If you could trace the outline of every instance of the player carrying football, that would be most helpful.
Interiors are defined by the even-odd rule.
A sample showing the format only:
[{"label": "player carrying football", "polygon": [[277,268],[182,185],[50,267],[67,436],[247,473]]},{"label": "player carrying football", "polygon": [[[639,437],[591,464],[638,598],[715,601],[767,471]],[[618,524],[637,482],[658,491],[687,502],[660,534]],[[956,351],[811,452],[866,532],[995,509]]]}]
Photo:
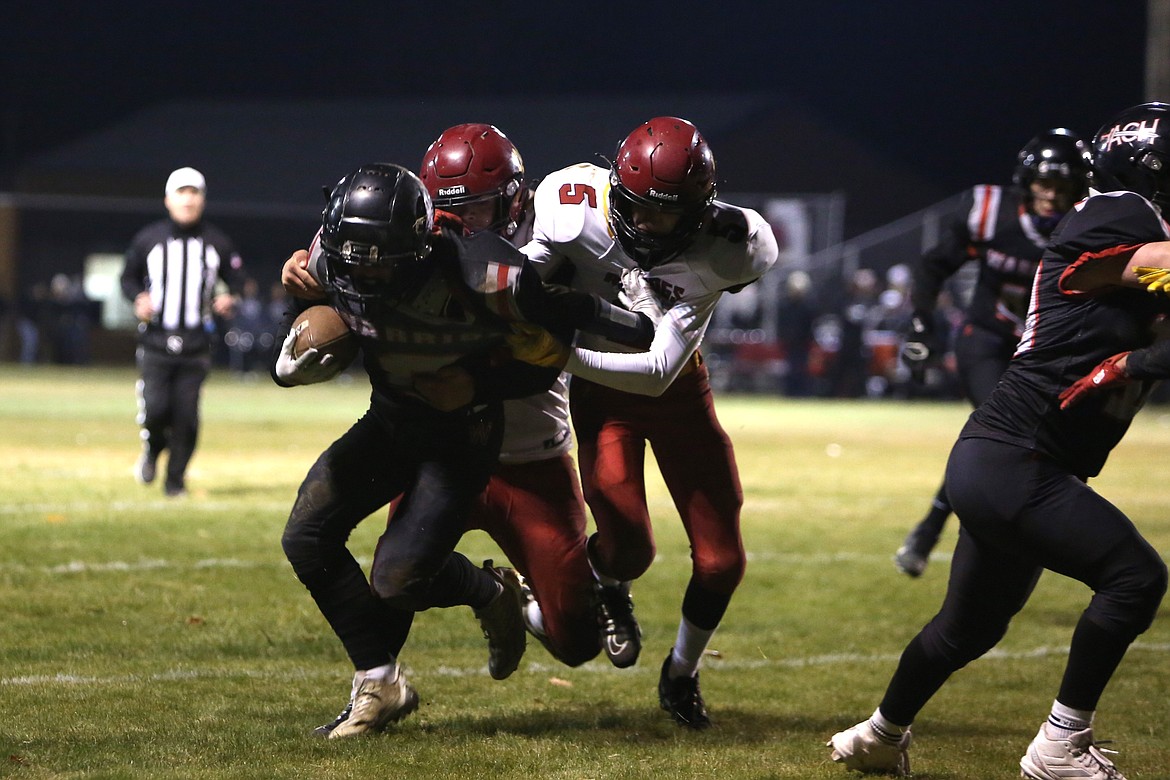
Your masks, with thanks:
[{"label": "player carrying football", "polygon": [[[650,325],[644,316],[618,310],[592,296],[568,293],[552,298],[517,249],[488,230],[465,237],[461,228],[437,225],[428,192],[418,177],[398,165],[371,164],[354,171],[335,185],[323,214],[321,230],[307,258],[300,252],[287,260],[282,276],[287,291],[312,298],[319,287],[358,338],[372,387],[370,410],[320,456],[300,487],[283,536],[284,553],[346,649],[356,669],[350,704],[336,722],[317,731],[336,738],[376,731],[416,709],[419,699],[396,663],[416,610],[465,604],[474,608],[489,641],[489,672],[500,680],[516,669],[526,645],[519,584],[510,570],[485,566],[482,571],[455,550],[470,508],[496,466],[502,434],[502,400],[547,389],[559,372],[527,366],[511,359],[503,342],[511,321],[531,321],[561,333],[595,327],[620,340],[647,344]],[[296,332],[288,332],[273,364],[273,376],[280,385],[308,384],[330,378],[336,370],[311,349],[293,358]],[[402,503],[375,550],[369,582],[345,543],[359,521],[397,497]],[[312,302],[295,298],[284,328]]]}]

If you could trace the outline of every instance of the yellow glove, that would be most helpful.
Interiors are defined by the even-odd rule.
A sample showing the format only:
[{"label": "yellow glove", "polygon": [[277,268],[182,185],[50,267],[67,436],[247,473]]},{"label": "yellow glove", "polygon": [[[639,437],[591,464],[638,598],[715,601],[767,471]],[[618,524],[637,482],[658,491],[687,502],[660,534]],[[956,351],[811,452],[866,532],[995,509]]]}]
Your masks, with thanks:
[{"label": "yellow glove", "polygon": [[1138,281],[1147,285],[1148,292],[1161,293],[1170,294],[1170,268],[1151,267],[1139,266],[1133,268],[1138,277]]},{"label": "yellow glove", "polygon": [[506,338],[515,359],[542,367],[563,369],[569,357],[569,348],[562,343],[543,327],[529,323],[513,322],[512,327],[513,333]]}]

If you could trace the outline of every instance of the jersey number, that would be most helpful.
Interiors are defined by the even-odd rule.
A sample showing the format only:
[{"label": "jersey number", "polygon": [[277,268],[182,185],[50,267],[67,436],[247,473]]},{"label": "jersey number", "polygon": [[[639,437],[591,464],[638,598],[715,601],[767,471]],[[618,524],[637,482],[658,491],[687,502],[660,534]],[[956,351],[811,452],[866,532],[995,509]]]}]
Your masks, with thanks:
[{"label": "jersey number", "polygon": [[597,208],[597,198],[595,189],[591,185],[565,183],[567,184],[562,185],[559,191],[560,204],[568,204],[577,205],[586,200],[591,208]]}]

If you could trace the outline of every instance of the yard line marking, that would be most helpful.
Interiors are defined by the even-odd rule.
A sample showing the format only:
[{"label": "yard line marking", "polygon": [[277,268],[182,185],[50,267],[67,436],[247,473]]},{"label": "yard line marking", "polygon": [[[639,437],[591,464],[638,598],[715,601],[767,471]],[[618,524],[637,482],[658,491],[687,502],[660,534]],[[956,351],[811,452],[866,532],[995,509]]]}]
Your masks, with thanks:
[{"label": "yard line marking", "polygon": [[[339,673],[329,669],[177,669],[147,675],[133,674],[100,677],[67,674],[18,676],[0,678],[0,686],[51,686],[141,684],[164,681],[243,678],[260,679],[287,678],[313,679],[338,677]],[[897,663],[901,654],[877,654],[844,653],[819,655],[801,658],[756,659],[739,661],[705,658],[705,671],[746,671],[773,668],[800,668],[854,664]],[[607,663],[592,661],[570,670],[561,665],[542,662],[526,664],[518,671],[538,674],[584,672],[627,676],[631,674],[642,676],[657,675],[658,671],[648,666],[619,670]],[[1027,660],[1067,655],[1067,647],[1050,646],[1017,651],[992,649],[979,660]],[[424,680],[428,677],[443,677],[454,678],[485,675],[487,666],[464,667],[440,666],[434,669],[420,670],[403,663],[405,672],[415,679]],[[1135,643],[1130,646],[1130,651],[1170,653],[1170,643]]]},{"label": "yard line marking", "polygon": [[[283,558],[263,561],[252,561],[228,558],[223,559],[211,558],[188,563],[181,563],[163,559],[144,558],[134,561],[107,561],[95,562],[74,560],[52,565],[32,566],[21,564],[0,564],[0,572],[17,572],[21,573],[38,572],[54,575],[110,572],[119,573],[153,570],[221,569],[240,569],[279,566],[283,567],[288,564]],[[888,562],[893,557],[879,554],[845,552],[808,554],[775,552],[749,553],[747,555],[749,562],[818,565],[865,562]],[[655,561],[679,562],[690,559],[687,555],[657,555]],[[933,553],[930,560],[944,562],[949,561],[951,557],[949,553]],[[357,556],[357,560],[365,569],[372,560]]]}]

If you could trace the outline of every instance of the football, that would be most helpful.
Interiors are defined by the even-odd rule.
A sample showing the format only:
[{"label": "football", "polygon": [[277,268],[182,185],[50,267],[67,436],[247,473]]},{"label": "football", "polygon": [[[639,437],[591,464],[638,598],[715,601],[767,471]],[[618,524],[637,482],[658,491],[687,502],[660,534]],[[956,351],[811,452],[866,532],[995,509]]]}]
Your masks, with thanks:
[{"label": "football", "polygon": [[358,340],[337,312],[329,305],[315,305],[305,310],[294,320],[293,329],[299,328],[303,322],[305,326],[297,335],[293,348],[294,359],[312,347],[320,353],[334,355],[330,366],[337,373],[343,371],[354,359],[358,351]]}]

